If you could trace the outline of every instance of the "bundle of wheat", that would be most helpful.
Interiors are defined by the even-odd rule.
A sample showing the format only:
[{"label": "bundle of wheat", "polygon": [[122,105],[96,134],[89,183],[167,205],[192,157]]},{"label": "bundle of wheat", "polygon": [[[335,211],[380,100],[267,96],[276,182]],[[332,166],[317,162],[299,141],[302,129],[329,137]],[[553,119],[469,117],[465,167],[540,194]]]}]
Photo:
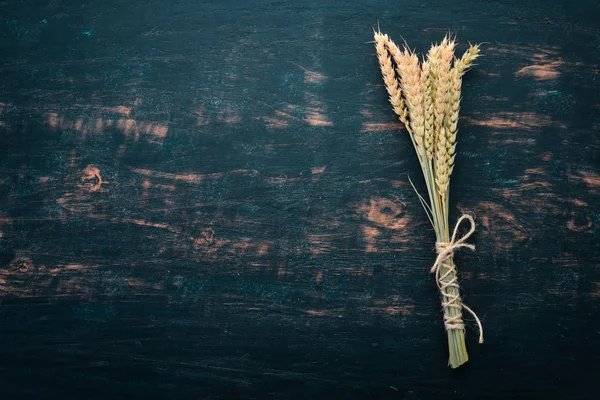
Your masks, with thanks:
[{"label": "bundle of wheat", "polygon": [[[464,339],[463,309],[471,313],[479,326],[479,342],[483,343],[483,330],[478,316],[461,301],[455,265],[453,259],[454,251],[463,247],[474,250],[474,246],[464,242],[475,230],[474,219],[469,215],[463,215],[458,221],[451,236],[448,222],[450,177],[453,171],[456,151],[458,118],[461,96],[462,77],[480,55],[480,45],[471,45],[460,59],[454,57],[456,42],[452,37],[446,36],[441,43],[432,45],[425,59],[420,64],[418,56],[404,45],[402,50],[385,34],[375,30],[376,50],[384,81],[394,111],[406,127],[418,157],[427,187],[429,202],[419,195],[420,200],[435,231],[437,256],[431,272],[435,274],[440,293],[449,348],[449,365],[455,368],[469,361]],[[461,238],[457,238],[458,227],[464,220],[471,223],[471,230]]]}]

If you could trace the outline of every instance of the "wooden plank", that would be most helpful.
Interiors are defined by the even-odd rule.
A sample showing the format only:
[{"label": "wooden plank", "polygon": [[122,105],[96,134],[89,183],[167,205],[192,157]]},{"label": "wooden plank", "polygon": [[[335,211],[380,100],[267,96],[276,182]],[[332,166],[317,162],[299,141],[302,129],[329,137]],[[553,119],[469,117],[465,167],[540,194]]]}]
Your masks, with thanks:
[{"label": "wooden plank", "polygon": [[[598,3],[574,2],[365,2],[185,1],[41,2],[31,0],[1,3],[0,160],[0,375],[2,398],[157,398],[430,398],[595,398],[595,377],[600,377],[600,270],[599,266],[600,106]],[[446,367],[447,352],[436,286],[428,271],[434,259],[434,238],[407,175],[424,191],[413,147],[388,106],[371,40],[378,21],[383,31],[423,52],[450,29],[457,34],[461,53],[470,42],[485,42],[482,58],[464,81],[457,162],[451,186],[453,218],[468,210],[477,214],[476,253],[461,252],[456,258],[466,302],[483,318],[487,343],[477,346],[475,332],[468,331],[469,364],[455,372]]]}]

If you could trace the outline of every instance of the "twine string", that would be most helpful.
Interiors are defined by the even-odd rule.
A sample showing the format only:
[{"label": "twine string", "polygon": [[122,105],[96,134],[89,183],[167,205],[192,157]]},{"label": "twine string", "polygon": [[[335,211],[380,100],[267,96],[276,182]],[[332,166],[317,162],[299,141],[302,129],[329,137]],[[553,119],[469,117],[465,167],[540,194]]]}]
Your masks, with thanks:
[{"label": "twine string", "polygon": [[[451,240],[448,242],[440,242],[436,243],[437,257],[432,267],[430,272],[435,274],[437,284],[439,289],[443,296],[442,302],[442,306],[444,313],[444,323],[446,330],[455,329],[464,329],[464,324],[462,318],[462,309],[464,309],[472,315],[476,321],[479,328],[479,343],[483,343],[483,329],[482,324],[476,313],[464,304],[460,299],[458,279],[456,275],[456,270],[453,263],[444,263],[448,260],[454,257],[454,251],[460,248],[467,248],[471,250],[475,250],[475,246],[465,242],[475,232],[475,223],[473,217],[467,214],[463,214],[456,223]],[[457,239],[458,230],[461,223],[466,220],[469,222],[471,227],[469,231],[459,239]],[[456,316],[451,316],[447,309],[452,308],[457,310]],[[455,288],[455,294],[449,293],[448,288]],[[441,272],[443,265],[445,268],[445,273]]]}]

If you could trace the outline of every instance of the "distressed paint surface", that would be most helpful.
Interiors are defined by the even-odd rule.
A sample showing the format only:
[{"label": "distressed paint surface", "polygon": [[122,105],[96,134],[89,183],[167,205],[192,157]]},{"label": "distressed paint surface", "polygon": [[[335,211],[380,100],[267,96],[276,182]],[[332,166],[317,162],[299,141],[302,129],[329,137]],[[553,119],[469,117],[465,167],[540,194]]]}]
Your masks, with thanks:
[{"label": "distressed paint surface", "polygon": [[[28,1],[0,3],[0,78],[0,397],[5,398],[372,398],[595,398],[600,369],[600,162],[600,57],[599,5],[594,2],[408,2],[400,8],[396,1],[343,2],[121,1]],[[371,40],[376,21],[391,37],[423,52],[449,29],[457,34],[461,53],[470,42],[485,42],[482,58],[464,80],[457,162],[451,185],[452,217],[471,210],[477,216],[476,253],[461,252],[456,259],[466,302],[483,318],[487,342],[479,347],[474,332],[468,331],[469,364],[455,372],[446,367],[447,350],[436,286],[428,271],[434,259],[434,236],[408,180],[408,174],[424,192],[414,150],[387,102]]]}]

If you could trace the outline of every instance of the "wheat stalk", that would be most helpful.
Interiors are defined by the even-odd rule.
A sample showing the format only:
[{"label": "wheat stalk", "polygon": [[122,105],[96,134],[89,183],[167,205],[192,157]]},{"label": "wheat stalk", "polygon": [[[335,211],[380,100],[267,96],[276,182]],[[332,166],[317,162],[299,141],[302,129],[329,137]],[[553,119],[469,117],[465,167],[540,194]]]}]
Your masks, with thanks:
[{"label": "wheat stalk", "polygon": [[[440,289],[449,349],[449,365],[456,368],[468,360],[464,338],[464,326],[462,322],[462,310],[466,309],[474,315],[480,327],[480,341],[483,340],[481,324],[476,315],[461,302],[453,256],[453,250],[462,247],[475,248],[463,242],[474,232],[474,223],[470,216],[461,217],[450,240],[448,220],[449,206],[449,184],[455,161],[462,82],[462,76],[470,69],[480,53],[480,45],[471,45],[459,60],[454,57],[456,41],[447,35],[439,45],[433,45],[428,52],[427,59],[420,64],[417,55],[405,46],[402,50],[386,35],[378,31],[375,34],[376,50],[384,81],[393,109],[407,128],[420,162],[429,195],[429,202],[419,196],[436,233],[436,245],[438,249],[438,258],[431,271],[436,271],[436,280]],[[466,218],[473,224],[469,233],[460,239],[456,239],[458,224]]]}]

